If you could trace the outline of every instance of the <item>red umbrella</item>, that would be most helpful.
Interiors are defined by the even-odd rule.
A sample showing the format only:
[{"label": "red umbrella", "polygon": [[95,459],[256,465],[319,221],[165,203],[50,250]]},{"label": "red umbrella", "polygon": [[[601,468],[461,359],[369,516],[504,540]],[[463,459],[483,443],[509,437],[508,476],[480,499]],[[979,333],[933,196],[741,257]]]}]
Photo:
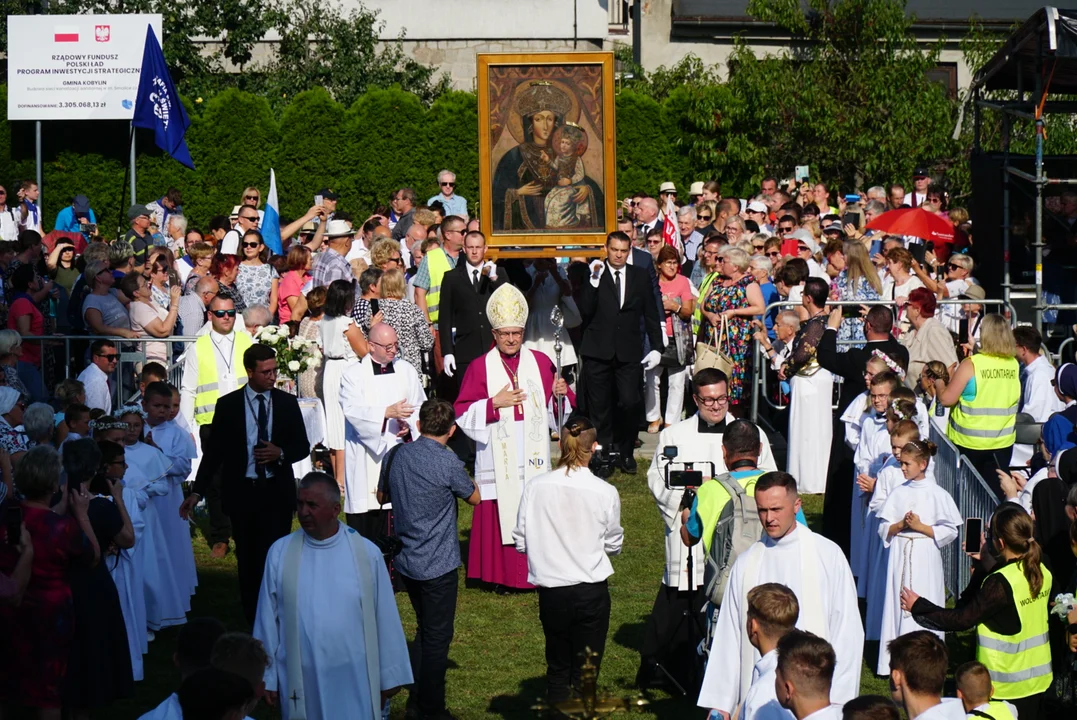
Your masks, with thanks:
[{"label": "red umbrella", "polygon": [[954,240],[954,229],[952,223],[936,214],[917,208],[908,207],[889,211],[877,217],[867,225],[867,229],[878,230],[894,235],[918,237],[925,240],[929,240],[939,244],[952,244]]}]

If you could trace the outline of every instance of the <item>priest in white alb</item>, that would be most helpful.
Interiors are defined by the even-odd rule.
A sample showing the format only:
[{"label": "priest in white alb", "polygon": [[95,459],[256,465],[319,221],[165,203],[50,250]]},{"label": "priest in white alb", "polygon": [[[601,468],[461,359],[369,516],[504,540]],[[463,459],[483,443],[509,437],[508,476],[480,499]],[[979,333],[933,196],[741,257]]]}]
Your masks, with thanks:
[{"label": "priest in white alb", "polygon": [[533,477],[550,471],[550,429],[558,429],[554,402],[562,402],[561,417],[566,419],[574,398],[547,355],[522,347],[529,307],[522,291],[505,283],[490,296],[486,310],[496,347],[468,366],[454,406],[459,427],[476,443],[475,477],[482,501],[474,510],[468,560],[468,577],[507,588],[534,589],[528,581],[527,555],[516,552],[512,537],[524,484]]},{"label": "priest in white alb", "polygon": [[[408,362],[398,357],[397,333],[388,325],[380,323],[371,328],[369,335],[370,353],[350,366],[342,373],[339,399],[345,418],[345,492],[344,509],[348,525],[370,540],[387,531],[387,520],[376,497],[382,459],[395,444],[419,438],[418,421],[419,409],[426,397],[416,369]],[[326,402],[334,402],[335,398],[326,398]]]},{"label": "priest in white alb", "polygon": [[755,500],[766,535],[737,558],[732,567],[729,581],[716,624],[703,683],[697,703],[701,707],[716,709],[728,717],[744,698],[752,680],[752,670],[761,657],[746,637],[747,592],[754,587],[767,582],[779,582],[795,592],[800,609],[796,627],[822,637],[834,647],[837,659],[831,690],[832,702],[842,704],[858,696],[863,652],[864,630],[860,617],[855,584],[847,561],[839,546],[795,521],[801,505],[795,479],[785,472],[769,472],[760,477],[755,487]]},{"label": "priest in white alb", "polygon": [[261,641],[273,661],[264,676],[267,702],[280,708],[284,720],[325,720],[350,717],[374,720],[382,717],[382,710],[389,697],[413,680],[407,646],[383,556],[375,545],[338,520],[342,505],[337,484],[327,474],[314,472],[299,482],[297,514],[301,529],[275,542],[269,549],[252,634]]}]

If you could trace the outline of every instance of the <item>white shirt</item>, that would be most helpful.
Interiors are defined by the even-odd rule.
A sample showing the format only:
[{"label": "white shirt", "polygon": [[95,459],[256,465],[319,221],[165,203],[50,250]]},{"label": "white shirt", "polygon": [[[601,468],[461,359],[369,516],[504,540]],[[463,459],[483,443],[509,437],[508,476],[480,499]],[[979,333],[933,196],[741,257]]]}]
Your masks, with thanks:
[{"label": "white shirt", "polygon": [[[964,710],[963,704],[960,700],[953,698],[941,698],[940,704],[933,706],[910,720],[966,720],[967,716]],[[1014,715],[1017,716],[1015,711]]]},{"label": "white shirt", "polygon": [[[265,402],[267,413],[267,434],[271,434],[273,418],[273,408],[271,394],[268,390],[260,393],[255,392],[248,383],[244,390],[247,454],[248,459],[246,475],[249,479],[257,477],[257,472],[253,449],[258,445],[258,419],[259,405],[258,398],[262,398]],[[266,476],[271,477],[274,472],[266,465]]]},{"label": "white shirt", "polygon": [[[238,379],[235,365],[239,360],[234,359],[234,347],[235,333],[239,331],[233,328],[233,332],[226,336],[210,330],[209,334],[213,345],[219,385],[219,397],[233,391],[246,382],[246,378]],[[180,414],[191,429],[197,428],[194,418],[194,406],[198,377],[198,357],[193,343],[184,354],[184,364],[180,390],[181,402]],[[237,314],[237,325],[241,316]],[[199,335],[204,334],[200,330]]]},{"label": "white shirt", "polygon": [[[611,266],[605,261],[605,272],[609,273],[611,282],[613,282],[616,288],[616,277],[615,273],[619,273],[620,283],[620,290],[619,307],[623,307],[625,297],[626,285],[626,278],[627,274],[624,265],[620,268],[616,269]],[[591,277],[591,285],[596,288],[598,287],[601,279],[602,273],[600,273],[598,278]],[[628,256],[631,257],[631,250]]]},{"label": "white shirt", "polygon": [[240,234],[237,230],[233,229],[227,232],[220,245],[219,254],[226,254],[239,255]]},{"label": "white shirt", "polygon": [[842,720],[843,714],[842,704],[833,704],[804,717],[803,720]]},{"label": "white shirt", "polygon": [[829,285],[831,279],[824,268],[815,260],[813,258],[809,258],[806,262],[809,269],[809,277],[815,277],[824,280]]},{"label": "white shirt", "polygon": [[16,240],[19,231],[18,224],[10,208],[5,208],[0,214],[0,240],[4,241],[13,242]]},{"label": "white shirt", "polygon": [[354,260],[359,259],[369,264],[369,250],[361,240],[355,240],[352,244],[351,248],[345,256],[345,260],[350,263]]},{"label": "white shirt", "polygon": [[[957,334],[960,330],[960,322],[963,317],[962,303],[948,303],[939,306],[940,321],[952,332]],[[960,295],[964,294],[971,284],[968,279],[959,279],[946,282],[947,294],[947,300],[957,300]]]},{"label": "white shirt", "polygon": [[777,650],[775,649],[762,656],[753,669],[753,679],[738,716],[742,720],[794,720],[794,715],[788,710],[782,707],[777,700],[775,687],[777,658]]},{"label": "white shirt", "polygon": [[[108,375],[101,370],[97,365],[91,362],[80,374],[77,379],[84,385],[87,406],[91,408],[98,408],[104,410],[106,414],[111,414],[112,406],[112,398],[108,383]],[[120,352],[117,348],[105,348],[105,352]]]},{"label": "white shirt", "polygon": [[623,529],[620,523],[620,500],[616,489],[584,468],[568,470],[562,468],[533,478],[525,485],[520,501],[513,537],[517,551],[528,554],[528,582],[541,587],[560,587],[605,581],[614,572],[608,556],[620,553],[623,541]]},{"label": "white shirt", "polygon": [[1041,423],[1045,422],[1055,413],[1065,409],[1065,404],[1059,399],[1052,386],[1055,374],[1055,369],[1044,355],[1039,355],[1024,368],[1025,380],[1022,399],[1021,412],[1031,414],[1035,421]]}]

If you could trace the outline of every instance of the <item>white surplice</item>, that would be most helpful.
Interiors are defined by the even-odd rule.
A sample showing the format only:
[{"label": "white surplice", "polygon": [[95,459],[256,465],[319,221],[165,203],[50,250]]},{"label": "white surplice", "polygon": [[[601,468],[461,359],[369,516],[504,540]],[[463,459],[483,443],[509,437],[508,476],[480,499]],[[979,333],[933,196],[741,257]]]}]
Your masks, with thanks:
[{"label": "white surplice", "polygon": [[175,563],[169,553],[170,548],[166,535],[166,525],[170,520],[161,518],[161,509],[152,501],[155,496],[167,496],[170,490],[169,470],[172,463],[159,448],[140,442],[125,447],[125,457],[128,467],[124,477],[125,483],[149,496],[150,500],[144,509],[145,529],[143,541],[146,547],[144,574],[147,626],[152,630],[184,624],[190,607],[190,591],[177,579]]},{"label": "white surplice", "polygon": [[[850,512],[850,564],[854,577],[858,578],[867,573],[867,537],[874,533],[874,525],[868,525],[866,521],[870,496],[861,490],[857,481],[860,473],[874,478],[890,450],[890,443],[885,416],[879,416],[873,408],[865,413],[861,421],[858,444],[854,453],[854,466]],[[863,597],[860,586],[858,581],[858,594]]]},{"label": "white surplice", "polygon": [[190,595],[194,594],[197,583],[197,577],[189,522],[179,517],[179,509],[184,499],[183,484],[191,474],[193,460],[198,455],[192,435],[173,421],[167,421],[155,427],[147,426],[146,431],[150,434],[155,445],[170,459],[172,464],[167,473],[169,484],[167,494],[152,496],[150,502],[155,508],[163,528],[168,555],[171,559],[178,589]]},{"label": "white surplice", "polygon": [[[1022,369],[1022,393],[1020,412],[1030,414],[1036,423],[1044,423],[1055,413],[1065,409],[1065,405],[1058,397],[1052,384],[1055,376],[1055,368],[1045,356],[1040,355]],[[1011,458],[1011,465],[1018,466],[1028,465],[1034,453],[1033,445],[1014,444]]]},{"label": "white surplice", "polygon": [[[888,548],[887,572],[885,581],[877,674],[889,675],[889,653],[886,646],[889,641],[904,634],[923,629],[912,616],[900,608],[900,594],[902,587],[908,587],[937,606],[945,606],[946,599],[941,549],[956,539],[962,522],[962,517],[952,497],[933,480],[926,479],[906,482],[893,489],[878,515],[878,534],[884,546]],[[924,524],[931,526],[935,535],[934,539],[912,531],[903,531],[891,538],[887,535],[891,525],[901,520],[909,512],[916,513]],[[936,632],[940,639],[944,637],[943,632]]]},{"label": "white surplice", "polygon": [[[705,566],[703,548],[703,543],[697,543],[690,549],[685,546],[680,536],[681,520],[680,504],[683,494],[683,489],[667,489],[665,482],[666,462],[662,453],[663,447],[672,446],[679,448],[677,462],[695,462],[697,470],[702,470],[706,478],[710,473],[709,461],[714,463],[714,472],[719,475],[727,471],[722,452],[722,433],[699,433],[700,420],[698,414],[663,429],[659,434],[654,457],[647,473],[648,486],[657,503],[659,512],[665,524],[665,551],[666,567],[662,581],[664,585],[684,590],[700,587],[703,583]],[[777,470],[769,441],[765,433],[760,430],[761,451],[757,466],[764,471]],[[692,555],[694,579],[690,588],[687,564],[689,551]],[[726,424],[732,423],[736,418],[728,412],[725,418]]]},{"label": "white surplice", "polygon": [[[297,608],[285,607],[285,554],[293,536],[285,536],[273,544],[268,553],[252,636],[260,640],[273,661],[264,676],[266,690],[278,692],[284,720],[289,720],[299,699],[291,700],[293,693],[289,685],[289,663],[300,661],[306,720],[325,720],[348,717],[369,719],[371,704],[363,615],[360,604],[362,585],[356,571],[356,561],[369,564],[374,587],[374,600],[381,690],[387,690],[413,682],[408,650],[391,584],[382,555],[373,544],[363,538],[358,546],[366,550],[366,558],[356,558],[348,534],[356,532],[341,523],[336,534],[323,541],[315,540],[300,529],[304,541],[299,555]],[[289,613],[298,618],[298,648],[301,658],[287,656]]]},{"label": "white surplice", "polygon": [[[402,442],[398,434],[405,426],[410,427],[412,439],[419,438],[418,422],[419,408],[427,398],[415,369],[406,361],[398,358],[393,360],[393,373],[374,375],[373,358],[368,355],[361,360],[349,366],[341,376],[339,401],[345,417],[345,473],[346,487],[344,511],[349,514],[358,514],[379,509],[376,495],[382,459],[393,446]],[[389,406],[406,399],[415,409],[407,420],[386,419],[385,412]],[[335,398],[326,398],[327,402],[335,402]]]},{"label": "white surplice", "polygon": [[794,715],[779,704],[776,695],[775,684],[776,680],[777,650],[775,649],[762,656],[753,669],[753,679],[737,716],[738,720],[794,720]]},{"label": "white surplice", "polygon": [[796,627],[815,633],[830,642],[838,656],[831,692],[832,701],[844,703],[858,695],[863,651],[864,633],[860,618],[855,585],[845,556],[836,544],[796,523],[791,533],[777,540],[765,537],[739,556],[734,563],[715,629],[709,659],[697,705],[731,712],[744,698],[751,683],[751,669],[759,659],[759,653],[747,643],[746,632],[747,593],[752,587],[769,582],[782,583],[796,594],[801,608]]},{"label": "white surplice", "polygon": [[833,376],[829,371],[819,367],[812,376],[796,375],[791,380],[791,395],[787,470],[796,480],[800,494],[821,494],[825,491],[833,429],[832,408]]},{"label": "white surplice", "polygon": [[115,555],[103,557],[117,591],[125,625],[134,681],[141,681],[144,677],[143,654],[148,653],[148,643],[143,573],[142,540],[145,528],[143,514],[148,498],[144,492],[125,486],[122,491],[124,504],[132,524],[135,543],[133,547],[121,550]]}]

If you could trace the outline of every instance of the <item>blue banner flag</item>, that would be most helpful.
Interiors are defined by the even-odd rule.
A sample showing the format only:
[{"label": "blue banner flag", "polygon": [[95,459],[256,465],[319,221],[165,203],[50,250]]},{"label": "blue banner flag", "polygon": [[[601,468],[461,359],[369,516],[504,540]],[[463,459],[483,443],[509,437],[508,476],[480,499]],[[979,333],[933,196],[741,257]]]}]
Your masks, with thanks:
[{"label": "blue banner flag", "polygon": [[271,168],[270,186],[264,211],[264,216],[260,228],[265,246],[275,254],[282,254],[282,246],[278,198],[275,180],[275,172]]},{"label": "blue banner flag", "polygon": [[161,47],[152,27],[148,26],[138,91],[134,105],[133,126],[155,130],[155,144],[182,164],[194,170],[194,165],[185,141],[184,136],[190,122],[169,74]]}]

